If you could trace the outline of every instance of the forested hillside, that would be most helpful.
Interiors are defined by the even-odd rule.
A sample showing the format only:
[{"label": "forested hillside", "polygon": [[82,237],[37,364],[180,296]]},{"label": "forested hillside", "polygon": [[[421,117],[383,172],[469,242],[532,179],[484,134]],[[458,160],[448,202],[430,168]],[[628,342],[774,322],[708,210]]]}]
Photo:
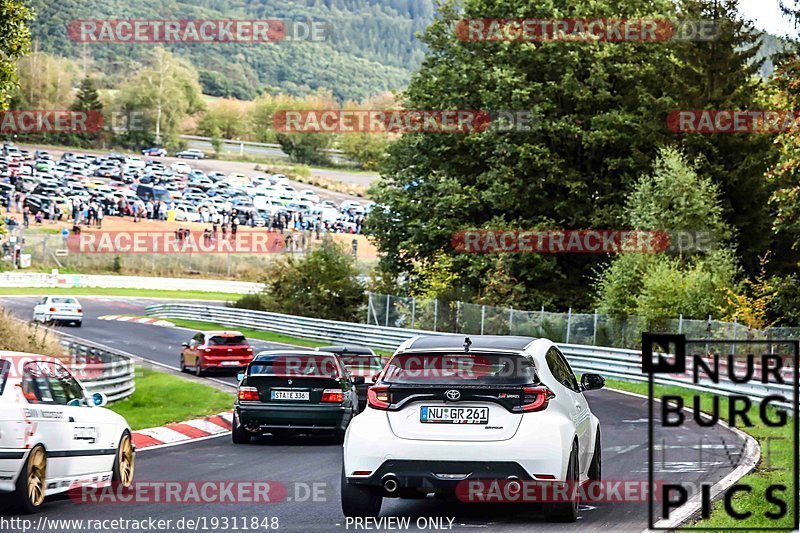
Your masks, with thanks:
[{"label": "forested hillside", "polygon": [[380,92],[400,89],[407,84],[411,71],[416,70],[424,54],[424,47],[414,36],[429,24],[434,15],[434,0],[192,0],[143,0],[135,3],[119,0],[31,0],[38,16],[32,25],[34,45],[41,51],[96,61],[95,68],[110,77],[108,84],[130,72],[131,61],[141,62],[153,47],[147,44],[84,44],[71,41],[67,32],[67,23],[77,19],[243,19],[321,20],[332,24],[333,34],[327,42],[260,44],[226,43],[166,45],[171,52],[189,59],[199,71],[204,93],[248,99],[265,90],[300,95],[320,89],[329,89],[337,99],[363,99]]}]

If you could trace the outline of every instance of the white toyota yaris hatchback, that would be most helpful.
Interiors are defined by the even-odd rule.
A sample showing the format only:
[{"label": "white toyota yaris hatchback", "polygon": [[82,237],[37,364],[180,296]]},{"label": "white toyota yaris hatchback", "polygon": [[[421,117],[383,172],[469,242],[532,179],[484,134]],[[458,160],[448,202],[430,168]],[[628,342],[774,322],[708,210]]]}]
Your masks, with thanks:
[{"label": "white toyota yaris hatchback", "polygon": [[35,512],[44,502],[45,497],[82,485],[101,485],[113,482],[126,488],[132,484],[134,469],[134,449],[129,426],[123,417],[102,407],[108,401],[103,393],[89,394],[60,361],[40,355],[15,352],[0,351],[0,499],[18,512],[27,513]]},{"label": "white toyota yaris hatchback", "polygon": [[[590,410],[583,392],[604,386],[604,378],[595,374],[584,374],[579,383],[560,349],[550,340],[508,336],[476,336],[469,338],[451,335],[412,338],[400,346],[368,392],[368,407],[352,421],[345,436],[342,481],[342,510],[346,516],[377,516],[384,497],[416,498],[429,493],[451,494],[459,490],[459,484],[473,480],[498,480],[520,482],[570,482],[573,486],[588,480],[601,480],[600,423]],[[565,501],[544,505],[545,518],[554,521],[576,521],[578,513],[578,496]]]}]

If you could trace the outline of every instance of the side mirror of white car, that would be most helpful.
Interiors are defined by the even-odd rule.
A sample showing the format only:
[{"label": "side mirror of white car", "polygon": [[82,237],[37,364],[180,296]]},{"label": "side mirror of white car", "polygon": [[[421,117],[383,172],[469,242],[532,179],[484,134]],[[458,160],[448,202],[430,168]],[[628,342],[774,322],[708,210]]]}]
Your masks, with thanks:
[{"label": "side mirror of white car", "polygon": [[108,399],[107,395],[101,392],[94,392],[89,398],[88,402],[90,406],[99,407],[103,407],[108,404]]}]

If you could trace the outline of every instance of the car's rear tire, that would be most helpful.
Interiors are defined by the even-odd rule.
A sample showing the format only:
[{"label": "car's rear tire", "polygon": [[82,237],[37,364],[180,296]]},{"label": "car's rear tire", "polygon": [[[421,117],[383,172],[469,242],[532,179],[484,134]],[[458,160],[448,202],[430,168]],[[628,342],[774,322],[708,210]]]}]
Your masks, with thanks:
[{"label": "car's rear tire", "polygon": [[75,322],[75,327],[80,328],[82,325],[82,321],[79,321]]},{"label": "car's rear tire", "polygon": [[204,373],[204,372],[202,368],[200,359],[198,358],[196,362],[195,369],[195,375],[198,377],[203,377]]},{"label": "car's rear tire", "polygon": [[248,431],[247,431],[243,425],[241,425],[237,415],[234,413],[232,424],[232,442],[235,444],[249,444],[252,439],[252,434]]},{"label": "car's rear tire", "polygon": [[577,522],[579,502],[579,489],[578,485],[579,479],[578,450],[577,443],[573,443],[572,449],[570,455],[569,464],[565,481],[569,484],[567,492],[572,494],[574,497],[573,501],[551,503],[545,506],[544,511],[545,519],[550,522]]},{"label": "car's rear tire", "polygon": [[123,488],[129,488],[133,482],[135,462],[135,455],[132,441],[130,433],[126,430],[121,437],[112,470],[112,482]]},{"label": "car's rear tire", "polygon": [[186,373],[188,370],[185,364],[185,359],[183,355],[184,354],[181,354],[180,361],[180,371],[184,373]]},{"label": "car's rear tire", "polygon": [[596,436],[593,457],[588,472],[588,478],[592,481],[602,481],[602,457],[601,434],[599,428],[598,428]]},{"label": "car's rear tire", "polygon": [[341,477],[341,505],[343,514],[347,517],[376,517],[379,515],[383,497],[378,489],[373,487],[351,484],[347,482],[345,472],[343,466]]},{"label": "car's rear tire", "polygon": [[14,492],[10,495],[9,502],[13,510],[21,514],[30,514],[39,510],[44,502],[46,487],[46,454],[44,449],[41,445],[37,445],[30,451],[17,480]]}]

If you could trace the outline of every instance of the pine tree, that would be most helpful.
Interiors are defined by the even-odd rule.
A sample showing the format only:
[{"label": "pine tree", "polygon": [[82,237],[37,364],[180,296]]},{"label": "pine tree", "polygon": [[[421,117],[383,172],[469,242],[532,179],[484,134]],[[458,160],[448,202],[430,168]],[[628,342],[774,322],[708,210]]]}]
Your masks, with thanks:
[{"label": "pine tree", "polygon": [[87,76],[82,80],[75,100],[71,108],[74,111],[102,111],[103,105],[99,97],[99,94],[91,77]]},{"label": "pine tree", "polygon": [[[714,21],[716,29],[714,39],[680,42],[674,50],[682,65],[677,80],[682,109],[748,110],[765,109],[765,104],[760,100],[759,89],[762,82],[757,76],[764,59],[756,60],[761,38],[750,23],[741,19],[738,13],[738,0],[682,0],[680,10],[684,19]],[[736,230],[738,237],[737,250],[747,274],[756,275],[759,269],[759,258],[770,245],[770,218],[767,206],[769,192],[764,175],[774,160],[774,151],[770,148],[773,136],[747,133],[735,134],[695,134],[679,137],[679,144],[690,159],[699,162],[698,172],[711,178],[720,187],[725,219]]]}]

